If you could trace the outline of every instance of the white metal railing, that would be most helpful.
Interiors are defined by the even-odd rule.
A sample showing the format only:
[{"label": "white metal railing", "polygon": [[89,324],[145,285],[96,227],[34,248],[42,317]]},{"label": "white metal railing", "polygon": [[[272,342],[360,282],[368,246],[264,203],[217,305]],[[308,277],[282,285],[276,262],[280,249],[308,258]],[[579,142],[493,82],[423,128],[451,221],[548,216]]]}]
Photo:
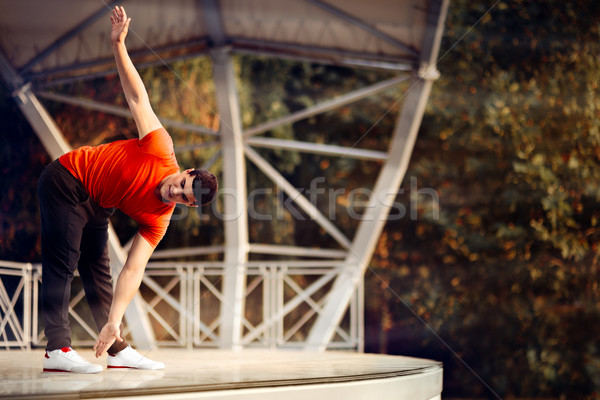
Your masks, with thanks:
[{"label": "white metal railing", "polygon": [[32,310],[31,301],[32,292],[31,287],[33,265],[28,263],[18,263],[2,261],[0,263],[0,346],[5,347],[18,347],[22,349],[29,349],[31,344],[30,336],[31,332],[31,314]]},{"label": "white metal railing", "polygon": [[[290,348],[303,347],[310,328],[326,300],[331,286],[336,277],[348,267],[341,261],[269,261],[265,262],[249,262],[245,264],[246,283],[242,341],[243,347]],[[217,347],[219,343],[220,312],[222,303],[226,308],[230,300],[224,297],[222,291],[223,278],[228,272],[222,262],[150,262],[147,267],[140,290],[143,306],[148,314],[158,344],[162,346],[195,347]],[[39,321],[40,310],[38,306],[41,269],[39,265],[5,262],[0,261],[0,347],[13,347],[28,348],[32,345],[44,345],[44,336]],[[363,286],[362,281],[352,298],[345,317],[336,329],[336,335],[327,347],[363,351]],[[97,333],[86,303],[81,283],[77,275],[74,280],[69,312],[74,345],[92,345]],[[10,281],[10,290],[2,281]],[[127,335],[127,326],[122,334]]]}]

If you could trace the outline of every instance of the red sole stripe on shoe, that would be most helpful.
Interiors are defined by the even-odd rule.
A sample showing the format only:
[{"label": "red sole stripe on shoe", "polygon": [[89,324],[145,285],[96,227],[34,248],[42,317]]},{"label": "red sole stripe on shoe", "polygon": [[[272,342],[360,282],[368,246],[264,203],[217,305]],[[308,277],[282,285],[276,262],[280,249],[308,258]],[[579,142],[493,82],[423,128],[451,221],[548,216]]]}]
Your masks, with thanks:
[{"label": "red sole stripe on shoe", "polygon": [[45,368],[44,367],[43,372],[63,372],[70,373],[71,371],[56,369],[49,369]]}]

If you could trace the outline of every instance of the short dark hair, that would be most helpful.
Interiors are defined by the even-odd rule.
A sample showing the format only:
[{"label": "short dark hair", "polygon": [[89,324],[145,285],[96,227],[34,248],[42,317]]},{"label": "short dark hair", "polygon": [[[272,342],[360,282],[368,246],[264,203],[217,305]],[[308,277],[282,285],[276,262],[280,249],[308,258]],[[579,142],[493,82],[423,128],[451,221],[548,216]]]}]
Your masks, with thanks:
[{"label": "short dark hair", "polygon": [[195,205],[206,205],[212,202],[218,189],[218,180],[213,174],[206,170],[194,169],[188,173],[194,177],[192,188],[196,200]]}]

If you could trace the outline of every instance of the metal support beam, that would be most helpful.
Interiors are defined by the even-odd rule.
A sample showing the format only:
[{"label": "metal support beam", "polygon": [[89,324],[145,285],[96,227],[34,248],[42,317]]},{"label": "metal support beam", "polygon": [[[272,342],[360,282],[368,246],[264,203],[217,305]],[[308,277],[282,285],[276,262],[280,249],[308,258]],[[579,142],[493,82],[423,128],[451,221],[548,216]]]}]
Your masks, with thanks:
[{"label": "metal support beam", "polygon": [[302,257],[336,259],[341,259],[347,257],[347,251],[332,249],[327,249],[303,247],[296,246],[278,245],[259,243],[250,243],[250,253],[259,254],[264,254],[300,257]]},{"label": "metal support beam", "polygon": [[249,160],[252,162],[262,171],[279,187],[284,190],[288,196],[314,220],[345,249],[351,249],[351,243],[347,237],[326,217],[320,212],[316,206],[288,181],[273,167],[263,158],[250,147],[246,147],[246,154]]},{"label": "metal support beam", "polygon": [[163,259],[164,258],[183,257],[187,257],[201,255],[207,255],[222,254],[225,250],[224,246],[216,245],[218,246],[200,246],[198,247],[186,248],[168,249],[155,251],[151,256],[151,260]]},{"label": "metal support beam", "polygon": [[304,119],[335,109],[344,105],[352,103],[384,90],[395,86],[402,82],[407,80],[410,76],[406,75],[393,78],[383,81],[374,84],[345,94],[332,99],[328,100],[273,121],[268,122],[248,129],[243,132],[245,138],[263,133],[283,125],[289,124]]},{"label": "metal support beam", "polygon": [[7,83],[17,104],[34,130],[47,151],[53,159],[71,150],[59,129],[51,117],[33,93],[30,84],[25,84],[24,80],[19,76],[4,54],[0,51],[0,72]]},{"label": "metal support beam", "polygon": [[241,120],[235,75],[229,52],[225,47],[225,38],[220,8],[217,0],[203,0],[199,6],[203,6],[209,35],[216,48],[210,52],[213,64],[213,71],[220,122],[220,129],[223,159],[223,177],[220,192],[223,196],[224,212],[225,253],[224,260],[226,267],[223,279],[223,290],[224,300],[221,305],[220,341],[219,346],[226,349],[241,349],[242,324],[244,320],[246,273],[245,272],[249,246],[247,213],[245,205],[246,197],[246,175]]},{"label": "metal support beam", "polygon": [[342,318],[345,310],[365,271],[372,256],[396,194],[406,172],[433,82],[435,65],[447,12],[448,0],[438,0],[433,2],[430,11],[432,18],[428,19],[428,32],[425,36],[423,46],[424,51],[421,57],[422,70],[418,79],[411,87],[404,100],[403,107],[396,125],[389,151],[389,158],[381,171],[369,202],[351,246],[346,262],[351,266],[338,276],[332,288],[326,303],[313,327],[307,339],[306,350],[325,350]]},{"label": "metal support beam", "polygon": [[273,138],[259,137],[246,139],[246,143],[256,147],[280,149],[317,154],[375,161],[383,161],[387,159],[387,153],[379,151],[364,149],[359,149],[348,147],[307,142],[279,139]]},{"label": "metal support beam", "polygon": [[[22,78],[18,75],[13,66],[9,63],[4,54],[0,52],[0,73],[13,91],[13,95],[17,104],[29,122],[52,159],[55,159],[72,149],[64,138],[60,130],[44,107],[38,100],[32,91],[30,85],[24,85]],[[140,348],[152,348],[155,344],[155,337],[146,313],[143,308],[140,296],[136,294],[126,311],[125,315],[135,344]],[[110,226],[108,243],[113,275],[117,276],[124,264],[126,258],[114,230]]]},{"label": "metal support beam", "polygon": [[[330,259],[344,259],[347,255],[347,251],[332,249],[325,249],[305,247],[267,244],[261,243],[249,243],[249,253],[291,256]],[[151,260],[167,259],[177,257],[188,257],[204,255],[224,254],[225,247],[221,245],[214,246],[202,246],[186,248],[168,249],[155,251],[151,256]]]},{"label": "metal support beam", "polygon": [[227,267],[223,282],[223,290],[225,301],[221,306],[220,347],[230,349],[240,349],[240,342],[242,322],[244,311],[245,265],[248,254],[248,229],[247,214],[245,204],[246,196],[246,181],[245,163],[241,131],[241,123],[233,68],[228,54],[223,51],[216,50],[212,55],[214,64],[213,73],[217,90],[217,99],[220,121],[220,128],[223,159],[223,177],[220,191],[223,197],[224,211],[225,255],[224,260]]},{"label": "metal support beam", "polygon": [[100,18],[111,11],[113,6],[119,3],[122,3],[122,0],[114,0],[109,3],[105,3],[101,8],[76,26],[57,39],[51,44],[23,66],[19,72],[21,75],[25,75],[36,65],[74,37],[83,31]]},{"label": "metal support beam", "polygon": [[417,55],[418,53],[415,49],[403,43],[370,25],[362,20],[351,15],[342,10],[320,0],[303,0],[306,2],[314,5],[354,25],[391,44],[396,47],[405,51],[412,55]]},{"label": "metal support beam", "polygon": [[[128,118],[133,118],[131,113],[128,108],[103,103],[88,99],[84,99],[45,91],[35,93],[41,98],[55,101],[80,107],[87,109],[101,112],[112,115]],[[159,118],[162,124],[167,127],[180,129],[200,134],[204,134],[214,136],[218,136],[218,133],[209,128],[198,125],[177,121],[165,118]]]},{"label": "metal support beam", "polygon": [[369,53],[306,45],[297,44],[292,42],[277,42],[265,40],[232,36],[228,38],[228,44],[232,46],[235,53],[259,54],[260,55],[307,62],[316,62],[321,64],[338,65],[343,65],[351,67],[361,67],[399,71],[411,71],[417,59],[416,57],[407,55],[392,56],[379,53]]}]

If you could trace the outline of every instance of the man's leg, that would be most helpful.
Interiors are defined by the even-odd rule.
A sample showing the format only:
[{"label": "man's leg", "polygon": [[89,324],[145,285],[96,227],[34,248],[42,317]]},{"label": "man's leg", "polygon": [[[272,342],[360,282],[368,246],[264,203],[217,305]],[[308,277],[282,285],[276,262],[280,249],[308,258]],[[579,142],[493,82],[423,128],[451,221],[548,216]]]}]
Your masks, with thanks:
[{"label": "man's leg", "polygon": [[58,166],[57,161],[47,166],[41,176],[38,186],[38,194],[40,205],[41,225],[42,261],[42,286],[41,291],[43,316],[45,324],[45,333],[48,340],[47,350],[50,351],[70,346],[71,342],[68,312],[73,274],[79,258],[79,248],[83,226],[85,225],[85,217],[79,208],[79,204],[84,195],[69,178]]},{"label": "man's leg", "polygon": [[[88,223],[84,229],[80,248],[81,252],[78,268],[82,281],[87,300],[99,332],[107,322],[113,298],[113,288],[107,247],[108,233],[108,219],[109,211],[100,209],[95,211],[95,215],[91,217]],[[116,342],[108,349],[108,353],[115,354],[129,345],[124,341]],[[123,325],[121,325],[121,333],[123,333]]]}]

